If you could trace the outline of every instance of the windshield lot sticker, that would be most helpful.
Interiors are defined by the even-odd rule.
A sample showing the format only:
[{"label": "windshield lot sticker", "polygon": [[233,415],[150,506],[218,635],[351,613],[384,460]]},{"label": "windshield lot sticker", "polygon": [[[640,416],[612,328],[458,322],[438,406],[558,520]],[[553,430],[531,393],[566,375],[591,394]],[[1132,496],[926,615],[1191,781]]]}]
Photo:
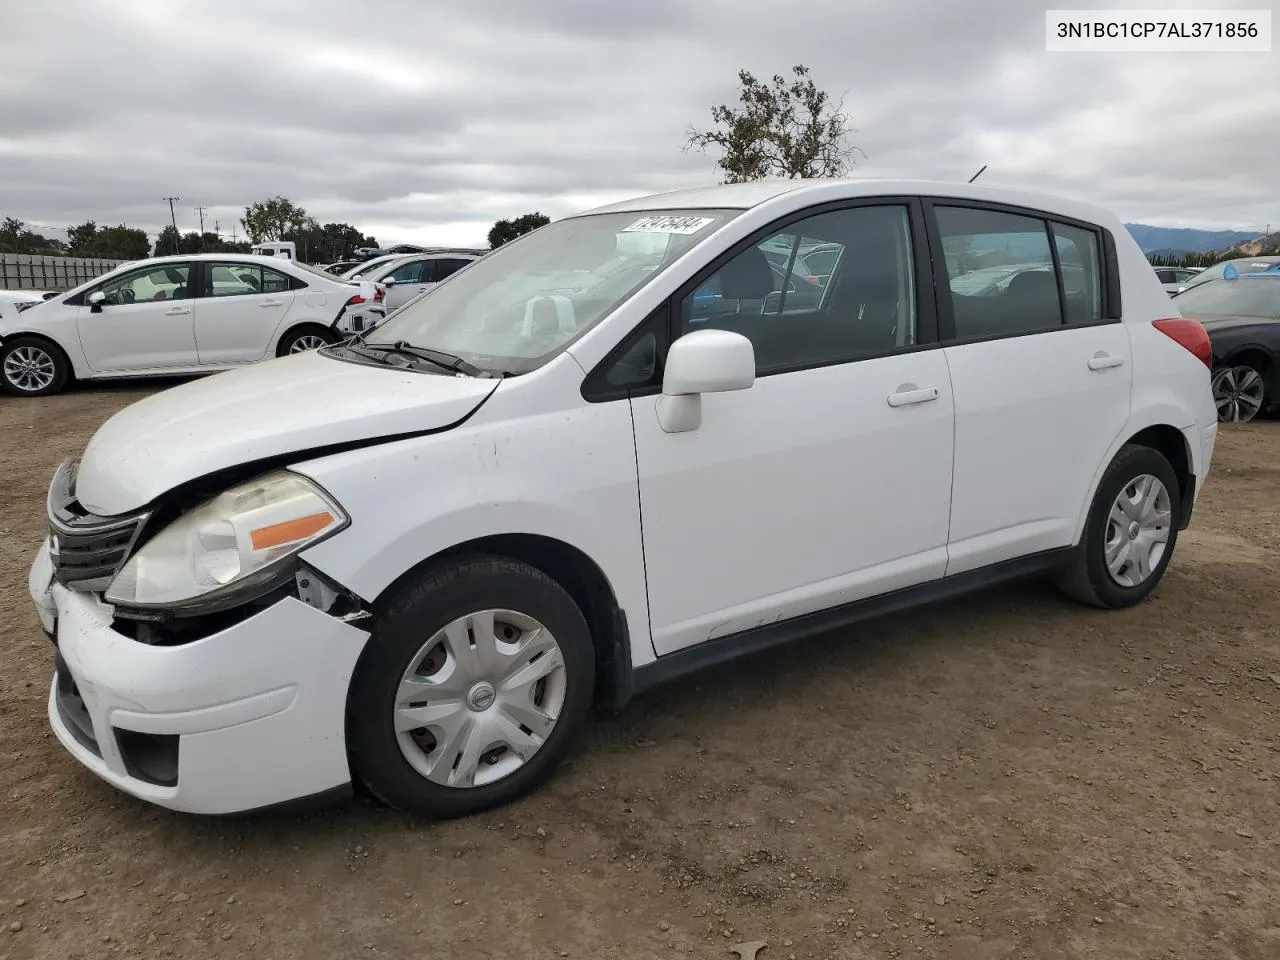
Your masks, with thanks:
[{"label": "windshield lot sticker", "polygon": [[638,220],[625,228],[622,232],[652,232],[685,235],[690,235],[696,233],[713,222],[715,218],[686,216],[650,216]]}]

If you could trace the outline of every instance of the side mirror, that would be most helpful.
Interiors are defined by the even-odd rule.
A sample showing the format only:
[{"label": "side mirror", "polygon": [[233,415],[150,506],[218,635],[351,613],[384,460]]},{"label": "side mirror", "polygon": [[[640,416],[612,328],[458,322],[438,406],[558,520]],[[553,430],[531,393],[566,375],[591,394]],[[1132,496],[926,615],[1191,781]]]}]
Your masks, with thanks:
[{"label": "side mirror", "polygon": [[106,301],[105,293],[100,290],[91,292],[87,297],[86,301],[89,305],[92,312],[100,312]]},{"label": "side mirror", "polygon": [[755,361],[753,345],[746,337],[729,331],[706,329],[687,334],[674,342],[668,352],[665,365],[662,392],[657,408],[660,426],[666,433],[683,432],[695,429],[701,424],[701,394],[727,392],[751,388],[755,378]]},{"label": "side mirror", "polygon": [[390,277],[379,281],[382,285],[386,287],[390,287],[397,284],[398,280],[393,277]]}]

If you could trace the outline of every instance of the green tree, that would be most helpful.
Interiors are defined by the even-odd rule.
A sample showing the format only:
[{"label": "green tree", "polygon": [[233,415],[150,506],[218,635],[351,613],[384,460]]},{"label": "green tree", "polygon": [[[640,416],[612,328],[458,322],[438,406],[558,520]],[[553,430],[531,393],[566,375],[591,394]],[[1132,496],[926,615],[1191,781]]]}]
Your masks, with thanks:
[{"label": "green tree", "polygon": [[72,256],[125,260],[143,259],[150,255],[151,246],[145,231],[122,224],[114,227],[99,228],[92,219],[80,225],[68,227],[68,254]]},{"label": "green tree", "polygon": [[304,262],[327,263],[349,258],[357,247],[376,247],[378,242],[372,237],[366,237],[353,225],[342,223],[328,223],[321,226],[315,221],[309,218],[300,228],[287,231],[280,239],[294,242],[297,247],[299,259]]},{"label": "green tree", "polygon": [[180,252],[181,234],[171,225],[167,225],[160,231],[155,244],[155,256],[171,256]]},{"label": "green tree", "polygon": [[498,220],[488,233],[488,241],[491,249],[495,249],[504,244],[551,222],[550,218],[539,212],[532,212],[510,220]]},{"label": "green tree", "polygon": [[252,243],[285,240],[288,233],[306,230],[314,222],[301,207],[284,197],[277,195],[266,200],[253,203],[244,208],[245,214],[241,222]]},{"label": "green tree", "polygon": [[845,175],[854,162],[855,147],[847,145],[848,123],[842,100],[833,102],[827,93],[817,88],[807,66],[794,66],[792,80],[777,74],[768,85],[744,69],[739,72],[741,107],[722,105],[711,108],[713,129],[703,131],[690,126],[685,150],[716,148],[721,152],[717,164],[724,176],[724,182],[733,183],[773,177],[788,178],[837,177]]},{"label": "green tree", "polygon": [[58,254],[63,251],[63,244],[59,241],[48,238],[31,230],[24,221],[11,217],[5,217],[0,223],[0,252],[8,253],[41,255]]}]

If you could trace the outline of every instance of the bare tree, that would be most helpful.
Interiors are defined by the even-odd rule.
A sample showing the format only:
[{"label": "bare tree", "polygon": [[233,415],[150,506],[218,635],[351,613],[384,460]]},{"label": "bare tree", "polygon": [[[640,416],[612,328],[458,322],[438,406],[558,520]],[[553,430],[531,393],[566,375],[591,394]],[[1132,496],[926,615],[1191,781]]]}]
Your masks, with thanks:
[{"label": "bare tree", "polygon": [[722,153],[716,164],[724,173],[725,183],[741,182],[771,177],[798,178],[843,176],[853,164],[857,148],[847,145],[848,117],[843,110],[843,99],[835,102],[814,84],[807,66],[794,66],[792,80],[777,74],[768,85],[744,69],[739,72],[741,106],[716,105],[711,111],[715,128],[704,132],[690,126],[685,150],[718,147]]}]

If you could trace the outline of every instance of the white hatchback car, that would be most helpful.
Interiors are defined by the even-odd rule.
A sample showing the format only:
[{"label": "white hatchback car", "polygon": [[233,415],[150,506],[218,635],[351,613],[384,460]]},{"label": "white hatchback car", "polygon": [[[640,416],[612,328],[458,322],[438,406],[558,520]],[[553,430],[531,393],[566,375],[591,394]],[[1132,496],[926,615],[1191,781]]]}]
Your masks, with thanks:
[{"label": "white hatchback car", "polygon": [[[30,571],[30,592],[55,649],[48,718],[72,756],[121,790],[171,808],[206,813],[242,811],[346,791],[356,779],[393,806],[431,816],[465,815],[518,797],[543,780],[583,728],[593,702],[617,709],[637,690],[786,640],[1020,576],[1054,575],[1074,598],[1117,609],[1145,599],[1163,575],[1209,470],[1217,429],[1204,328],[1178,316],[1135,242],[1113,215],[1084,204],[991,187],[906,181],[781,181],[730,185],[643,198],[557,221],[504,246],[397,312],[369,336],[170,389],[117,413],[51,482],[48,536]],[[823,243],[842,247],[816,293],[776,271],[764,251]],[[1038,253],[1047,270],[1026,271],[992,296],[953,292],[952,282],[1007,255],[1024,262]]]},{"label": "white hatchback car", "polygon": [[375,285],[349,282],[293,261],[260,255],[204,254],[147,259],[127,264],[88,283],[20,311],[0,302],[0,387],[18,396],[41,396],[62,390],[71,380],[200,373],[229,369],[266,358],[316,348],[373,328],[385,318],[387,312]]}]

